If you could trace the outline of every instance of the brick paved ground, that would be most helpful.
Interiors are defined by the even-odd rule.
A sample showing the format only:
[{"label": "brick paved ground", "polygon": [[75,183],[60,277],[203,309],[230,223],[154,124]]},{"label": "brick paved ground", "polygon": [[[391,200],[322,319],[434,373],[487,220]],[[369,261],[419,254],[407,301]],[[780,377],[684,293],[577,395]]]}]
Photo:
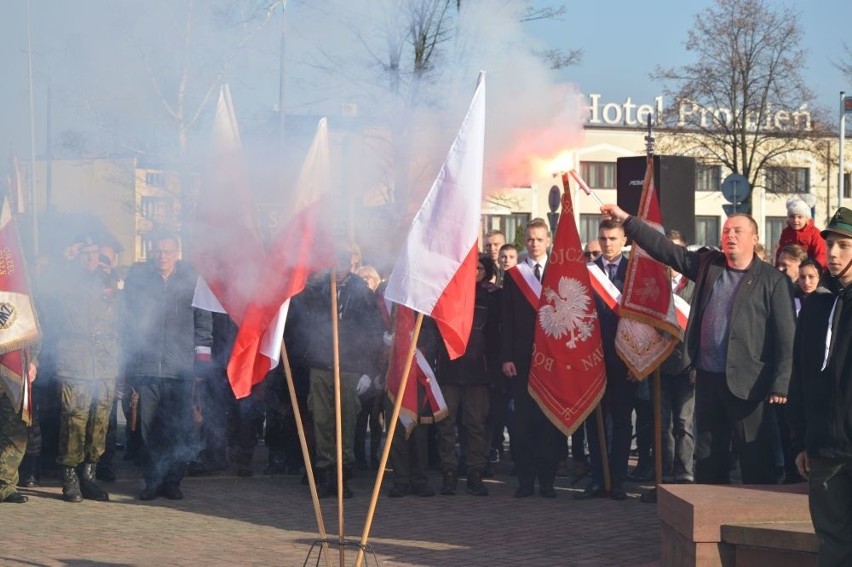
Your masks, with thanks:
[{"label": "brick paved ground", "polygon": [[[135,498],[142,485],[135,470],[122,463],[119,481],[108,486],[112,492],[112,502],[63,503],[57,480],[37,489],[23,490],[31,499],[24,505],[0,504],[0,565],[19,566],[266,565],[301,566],[318,534],[307,488],[294,476],[238,478],[229,473],[199,478],[187,478],[183,484],[186,500],[141,502]],[[454,497],[419,498],[411,496],[395,500],[382,495],[370,538],[382,566],[534,566],[656,565],[660,558],[659,527],[655,506],[638,502],[639,487],[627,486],[631,497],[622,503],[604,499],[577,501],[571,497],[570,477],[557,478],[558,499],[548,501],[539,497],[514,499],[515,480],[507,474],[508,463],[500,463],[497,476],[488,483],[492,495],[479,499],[461,491]],[[364,471],[351,483],[356,496],[346,502],[345,526],[348,537],[356,541],[361,533],[373,480]],[[322,501],[328,536],[338,537],[336,501]],[[354,553],[348,553],[346,565],[354,565]],[[432,472],[433,483],[437,488],[439,473]],[[334,551],[331,564],[338,565],[338,553]]]}]

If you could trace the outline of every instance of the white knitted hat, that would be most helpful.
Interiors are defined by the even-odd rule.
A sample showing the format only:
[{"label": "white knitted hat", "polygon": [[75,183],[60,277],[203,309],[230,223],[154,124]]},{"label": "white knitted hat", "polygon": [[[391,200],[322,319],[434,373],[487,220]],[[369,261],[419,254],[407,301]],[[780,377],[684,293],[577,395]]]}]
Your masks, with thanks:
[{"label": "white knitted hat", "polygon": [[787,215],[800,215],[810,219],[811,215],[811,210],[807,203],[798,197],[790,198],[786,203],[787,211]]}]

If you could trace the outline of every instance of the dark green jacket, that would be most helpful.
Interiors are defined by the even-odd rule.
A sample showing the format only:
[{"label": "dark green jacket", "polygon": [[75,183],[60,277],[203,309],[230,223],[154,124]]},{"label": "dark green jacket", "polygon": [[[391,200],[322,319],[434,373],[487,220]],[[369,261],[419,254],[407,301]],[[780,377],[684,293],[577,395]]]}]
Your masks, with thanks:
[{"label": "dark green jacket", "polygon": [[88,272],[74,264],[58,287],[51,295],[47,324],[53,326],[52,334],[56,337],[56,349],[55,353],[56,375],[63,378],[98,380],[115,380],[119,372],[118,368],[117,315],[118,299],[117,278],[99,268],[92,272]]}]

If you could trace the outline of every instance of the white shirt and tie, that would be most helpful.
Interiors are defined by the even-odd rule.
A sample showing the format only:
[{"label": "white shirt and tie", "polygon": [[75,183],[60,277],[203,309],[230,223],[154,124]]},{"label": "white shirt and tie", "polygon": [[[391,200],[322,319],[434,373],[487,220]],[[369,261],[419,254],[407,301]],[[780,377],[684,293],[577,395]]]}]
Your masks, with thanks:
[{"label": "white shirt and tie", "polygon": [[615,260],[611,261],[601,258],[604,273],[605,273],[610,281],[614,281],[618,271],[619,266],[624,256],[619,255]]},{"label": "white shirt and tie", "polygon": [[535,278],[540,282],[547,262],[547,256],[546,256],[538,260],[535,260],[529,257],[525,260],[532,270]]}]

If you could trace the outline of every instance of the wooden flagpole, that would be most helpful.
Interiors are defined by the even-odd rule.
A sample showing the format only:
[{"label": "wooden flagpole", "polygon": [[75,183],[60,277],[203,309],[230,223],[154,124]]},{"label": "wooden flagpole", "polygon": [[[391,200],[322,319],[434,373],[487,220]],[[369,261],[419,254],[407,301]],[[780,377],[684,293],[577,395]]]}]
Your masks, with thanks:
[{"label": "wooden flagpole", "polygon": [[424,315],[419,312],[416,318],[410,345],[393,408],[392,415],[387,425],[388,429],[385,442],[373,491],[359,546],[358,554],[356,560],[356,567],[361,567],[364,557],[366,547],[380,492],[385,470],[394,438],[403,399],[415,354]]},{"label": "wooden flagpole", "polygon": [[602,404],[599,403],[595,411],[595,415],[598,432],[599,449],[604,486],[604,490],[609,494],[612,487],[610,470],[609,466],[608,449],[605,422],[602,409]]},{"label": "wooden flagpole", "polygon": [[331,567],[331,562],[328,554],[327,535],[318,496],[316,484],[300,410],[295,389],[292,373],[286,346],[282,340],[281,351],[281,361],[283,365],[289,393],[295,419],[302,452],[313,505],[322,547],[323,555],[325,559],[326,567]]},{"label": "wooden flagpole", "polygon": [[658,366],[653,372],[653,381],[652,385],[653,389],[654,433],[655,486],[657,487],[662,483],[662,422],[661,399],[661,374],[660,369]]},{"label": "wooden flagpole", "polygon": [[335,415],[335,435],[338,515],[339,528],[338,532],[339,542],[340,566],[345,565],[345,537],[343,491],[343,464],[341,392],[340,375],[338,308],[337,294],[336,267],[330,271],[330,288],[333,354],[333,372]]}]

